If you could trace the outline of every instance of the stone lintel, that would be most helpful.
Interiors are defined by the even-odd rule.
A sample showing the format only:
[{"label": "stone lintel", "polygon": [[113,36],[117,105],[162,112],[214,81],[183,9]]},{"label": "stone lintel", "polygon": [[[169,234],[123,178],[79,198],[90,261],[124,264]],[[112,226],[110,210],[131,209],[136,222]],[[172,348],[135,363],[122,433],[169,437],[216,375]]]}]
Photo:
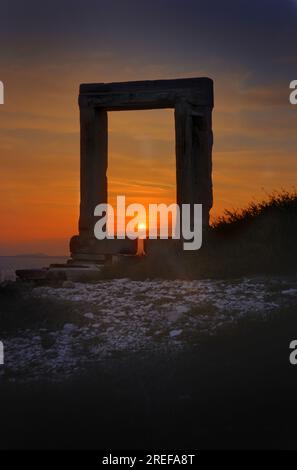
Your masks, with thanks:
[{"label": "stone lintel", "polygon": [[110,111],[168,108],[174,108],[178,101],[182,101],[187,102],[192,105],[213,107],[213,82],[210,78],[197,78],[166,80],[127,82],[90,84],[84,84],[80,85],[80,90],[79,103],[81,107],[87,106],[100,107]]}]

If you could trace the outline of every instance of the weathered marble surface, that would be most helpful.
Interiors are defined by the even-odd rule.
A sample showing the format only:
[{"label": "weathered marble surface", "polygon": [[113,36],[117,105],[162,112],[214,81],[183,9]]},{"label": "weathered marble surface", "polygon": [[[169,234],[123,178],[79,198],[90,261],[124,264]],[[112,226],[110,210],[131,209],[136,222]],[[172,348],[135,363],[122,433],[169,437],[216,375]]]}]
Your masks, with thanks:
[{"label": "weathered marble surface", "polygon": [[[72,254],[75,258],[76,253],[92,253],[92,246],[98,254],[98,242],[92,243],[95,239],[93,232],[96,220],[94,216],[94,209],[98,204],[107,202],[108,184],[107,180],[108,156],[108,111],[152,109],[159,108],[175,108],[176,164],[176,196],[178,205],[199,203],[203,204],[203,222],[206,227],[209,222],[209,212],[212,206],[212,144],[213,140],[211,115],[213,106],[213,83],[210,78],[197,78],[115,83],[81,84],[80,89],[79,101],[80,111],[81,147],[81,170],[80,189],[81,193],[79,227],[79,242],[71,242]],[[120,252],[122,244],[114,240],[115,252]]]}]

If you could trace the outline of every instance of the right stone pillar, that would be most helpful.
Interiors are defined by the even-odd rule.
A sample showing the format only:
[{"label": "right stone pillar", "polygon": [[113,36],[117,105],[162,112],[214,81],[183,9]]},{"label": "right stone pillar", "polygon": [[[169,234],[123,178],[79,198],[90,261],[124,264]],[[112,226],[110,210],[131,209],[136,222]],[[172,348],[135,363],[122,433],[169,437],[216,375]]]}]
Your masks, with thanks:
[{"label": "right stone pillar", "polygon": [[177,203],[181,208],[181,204],[202,204],[202,209],[203,225],[205,229],[209,224],[209,213],[213,203],[212,180],[212,146],[213,142],[211,108],[204,106],[196,106],[184,101],[180,101],[176,103],[175,110],[176,153],[176,173],[177,195]]}]

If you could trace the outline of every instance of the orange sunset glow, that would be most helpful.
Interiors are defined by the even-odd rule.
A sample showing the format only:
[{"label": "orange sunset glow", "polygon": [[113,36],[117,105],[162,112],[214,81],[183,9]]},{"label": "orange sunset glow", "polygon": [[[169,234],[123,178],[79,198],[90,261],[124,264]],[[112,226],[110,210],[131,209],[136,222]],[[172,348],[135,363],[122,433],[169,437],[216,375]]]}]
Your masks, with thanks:
[{"label": "orange sunset glow", "polygon": [[[67,253],[69,239],[77,230],[79,199],[79,134],[78,111],[76,104],[76,87],[61,103],[58,92],[43,114],[34,101],[30,102],[23,98],[22,103],[15,101],[9,120],[5,111],[1,111],[1,127],[7,130],[6,137],[1,139],[2,166],[1,179],[1,208],[2,226],[0,242],[9,251],[21,252],[35,248],[51,253]],[[174,131],[174,119],[172,110],[109,112],[109,166],[108,170],[109,192],[109,203],[115,204],[116,195],[125,195],[127,204],[135,202],[144,204],[147,208],[149,203],[171,203],[176,201]],[[255,133],[254,129],[243,129],[244,123],[237,119],[242,110],[238,103],[234,103],[234,108],[227,113],[223,111],[224,94],[220,94],[217,86],[217,103],[214,110],[214,131],[215,139],[213,157],[214,206],[211,212],[212,218],[222,214],[225,208],[240,208],[254,198],[262,198],[266,191],[294,185],[294,173],[286,163],[290,155],[272,147],[276,136],[265,136],[268,125],[262,130],[257,131],[258,136],[267,140],[267,147],[246,149],[232,148],[234,136],[242,132]],[[222,150],[217,143],[217,136],[223,136]],[[250,103],[243,106],[257,109],[256,103]],[[27,114],[20,113],[20,107],[32,116],[27,120]],[[20,131],[10,130],[18,124]],[[296,172],[297,163],[292,161]]]},{"label": "orange sunset glow", "polygon": [[[5,104],[0,107],[0,144],[1,166],[0,183],[1,193],[0,204],[1,216],[0,253],[5,254],[41,251],[50,254],[68,254],[68,243],[71,236],[77,232],[79,204],[79,114],[77,99],[80,83],[208,76],[214,80],[215,97],[213,115],[214,146],[213,151],[213,172],[214,204],[211,214],[212,221],[226,209],[241,208],[250,201],[261,199],[269,192],[280,188],[290,189],[294,186],[297,167],[296,151],[295,110],[288,100],[288,83],[295,77],[290,74],[292,59],[289,53],[274,60],[282,60],[284,75],[264,74],[255,56],[251,57],[246,48],[246,59],[235,48],[234,42],[226,38],[224,56],[215,53],[221,42],[217,41],[214,49],[211,41],[196,41],[195,52],[187,35],[179,37],[192,53],[183,57],[175,34],[168,25],[168,42],[172,55],[167,55],[165,35],[161,42],[151,34],[149,42],[156,55],[144,54],[147,46],[145,33],[132,28],[128,34],[120,34],[124,24],[105,33],[112,37],[108,43],[98,41],[97,47],[89,48],[78,40],[83,36],[84,26],[75,18],[75,33],[62,36],[59,29],[54,33],[50,26],[44,32],[43,51],[30,35],[25,45],[20,36],[15,37],[8,52],[2,57],[1,78],[5,87]],[[109,202],[113,204],[117,195],[126,195],[127,203],[136,202],[145,204],[175,202],[175,146],[173,110],[109,112]],[[208,35],[202,26],[188,34]],[[77,46],[77,50],[70,44],[70,37]],[[89,29],[86,37],[96,34]],[[248,47],[242,38],[242,47]],[[219,31],[212,31],[215,38]],[[127,44],[124,55],[124,40]],[[133,42],[137,35],[139,41]]]}]

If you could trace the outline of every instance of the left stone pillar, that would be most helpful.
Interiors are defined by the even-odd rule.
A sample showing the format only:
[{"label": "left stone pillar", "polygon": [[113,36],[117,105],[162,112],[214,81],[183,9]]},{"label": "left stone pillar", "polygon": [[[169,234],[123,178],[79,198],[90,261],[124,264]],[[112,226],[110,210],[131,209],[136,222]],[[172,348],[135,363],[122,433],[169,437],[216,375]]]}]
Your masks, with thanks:
[{"label": "left stone pillar", "polygon": [[94,238],[94,227],[95,223],[94,210],[99,203],[107,203],[107,176],[108,142],[108,119],[106,110],[82,104],[80,106],[80,133],[81,137],[80,150],[80,204],[79,233],[81,241]]}]

